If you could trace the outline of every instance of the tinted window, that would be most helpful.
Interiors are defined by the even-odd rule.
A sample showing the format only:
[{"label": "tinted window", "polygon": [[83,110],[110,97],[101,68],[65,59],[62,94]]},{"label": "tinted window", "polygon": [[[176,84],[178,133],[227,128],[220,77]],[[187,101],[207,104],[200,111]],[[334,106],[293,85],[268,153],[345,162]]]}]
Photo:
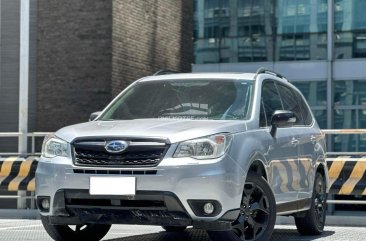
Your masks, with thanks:
[{"label": "tinted window", "polygon": [[311,125],[313,120],[312,117],[311,113],[303,98],[298,92],[294,91],[294,92],[296,96],[297,101],[299,104],[301,111],[305,126],[306,125]]},{"label": "tinted window", "polygon": [[291,111],[295,114],[296,120],[297,121],[293,124],[296,125],[304,125],[303,117],[302,116],[301,109],[298,102],[298,99],[293,90],[286,86],[279,84],[278,83],[278,88],[282,101],[285,110],[287,110]]},{"label": "tinted window", "polygon": [[179,80],[149,81],[138,83],[122,95],[119,98],[103,115],[99,120],[124,120],[154,118],[165,119],[199,119],[222,120],[239,120],[248,118],[252,91],[253,81],[243,80],[222,80],[183,79]]},{"label": "tinted window", "polygon": [[267,117],[265,111],[263,97],[261,100],[260,116],[260,127],[267,127],[267,122],[268,124]]},{"label": "tinted window", "polygon": [[275,110],[282,110],[282,106],[279,94],[278,93],[277,89],[273,81],[265,81],[262,87],[262,93],[261,97],[262,97],[261,101],[262,101],[261,109],[260,122],[260,126],[262,127],[266,126],[264,124],[265,122],[267,127],[271,125],[271,119],[273,114]]}]

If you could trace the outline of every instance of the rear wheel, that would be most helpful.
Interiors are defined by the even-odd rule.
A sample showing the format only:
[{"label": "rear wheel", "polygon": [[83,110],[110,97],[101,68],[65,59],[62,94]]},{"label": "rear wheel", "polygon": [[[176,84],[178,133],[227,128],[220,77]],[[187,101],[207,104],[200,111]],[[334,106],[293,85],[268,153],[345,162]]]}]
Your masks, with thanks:
[{"label": "rear wheel", "polygon": [[276,217],[276,207],[274,195],[268,184],[264,178],[253,173],[249,173],[246,180],[240,209],[240,213],[236,221],[232,222],[232,230],[228,231],[209,231],[208,233],[212,241],[226,240],[224,241],[237,241],[246,240],[259,241],[257,240],[265,241],[269,240],[272,234],[274,228]]},{"label": "rear wheel", "polygon": [[57,241],[79,241],[83,240],[94,241],[98,241],[102,239],[108,232],[111,226],[112,225],[96,224],[74,225],[53,225],[49,223],[48,217],[41,216],[41,220],[44,227],[49,236],[53,239]]},{"label": "rear wheel", "polygon": [[318,235],[322,233],[324,228],[326,217],[326,189],[325,180],[322,174],[317,173],[315,179],[313,191],[311,207],[306,213],[304,217],[296,217],[295,220],[298,232],[303,235]]},{"label": "rear wheel", "polygon": [[162,226],[162,228],[168,232],[181,232],[185,231],[187,227],[185,226]]}]

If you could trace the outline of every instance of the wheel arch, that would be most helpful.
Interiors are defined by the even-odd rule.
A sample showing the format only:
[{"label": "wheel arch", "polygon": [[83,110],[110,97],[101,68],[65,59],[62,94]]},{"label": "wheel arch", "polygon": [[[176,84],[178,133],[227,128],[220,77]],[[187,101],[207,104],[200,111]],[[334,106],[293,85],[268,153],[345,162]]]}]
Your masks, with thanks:
[{"label": "wheel arch", "polygon": [[264,157],[261,154],[257,153],[251,158],[251,161],[249,165],[248,172],[253,172],[261,176],[268,182],[268,175],[266,166],[264,161]]},{"label": "wheel arch", "polygon": [[319,163],[316,170],[316,173],[320,173],[321,174],[325,177],[326,173],[325,171],[325,167],[323,163]]},{"label": "wheel arch", "polygon": [[326,161],[325,160],[320,162],[318,160],[316,170],[315,174],[316,173],[320,173],[325,178],[326,188],[326,192],[329,193],[330,187],[330,182],[328,173],[328,169]]}]

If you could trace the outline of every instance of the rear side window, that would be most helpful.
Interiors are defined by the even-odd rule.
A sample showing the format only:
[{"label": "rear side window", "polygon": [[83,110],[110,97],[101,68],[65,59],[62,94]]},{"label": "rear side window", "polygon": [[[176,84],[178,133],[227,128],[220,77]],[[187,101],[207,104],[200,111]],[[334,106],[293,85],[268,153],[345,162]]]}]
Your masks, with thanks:
[{"label": "rear side window", "polygon": [[271,119],[274,112],[274,111],[283,109],[282,106],[281,100],[277,90],[276,86],[273,81],[265,81],[262,86],[261,102],[260,119],[260,127],[264,127],[272,125],[271,124]]},{"label": "rear side window", "polygon": [[294,113],[296,118],[296,123],[295,121],[294,125],[305,125],[304,120],[302,115],[302,111],[298,101],[298,98],[293,90],[290,88],[281,84],[277,84],[278,90],[280,94],[282,101],[284,109],[284,110],[288,110],[293,112]]},{"label": "rear side window", "polygon": [[304,100],[304,99],[298,92],[294,91],[294,92],[296,96],[297,101],[299,104],[301,111],[305,126],[306,125],[311,125],[313,121],[313,119],[310,111],[307,105]]}]

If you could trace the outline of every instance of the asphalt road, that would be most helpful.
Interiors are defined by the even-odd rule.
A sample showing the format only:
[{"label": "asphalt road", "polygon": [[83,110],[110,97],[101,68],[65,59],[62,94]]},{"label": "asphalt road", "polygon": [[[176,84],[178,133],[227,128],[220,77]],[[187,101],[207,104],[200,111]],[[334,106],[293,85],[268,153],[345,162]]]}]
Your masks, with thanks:
[{"label": "asphalt road", "polygon": [[[182,233],[170,233],[163,231],[161,227],[147,226],[115,225],[113,225],[107,236],[102,240],[109,241],[191,241],[210,241],[205,231],[195,230],[189,229]],[[320,236],[300,236],[297,232],[295,226],[277,225],[271,241],[308,241],[312,240],[323,241],[364,241],[366,233],[366,227],[338,227],[330,226],[326,227],[325,232]],[[4,219],[0,219],[0,241],[52,241],[44,230],[39,220],[26,220]]]}]

